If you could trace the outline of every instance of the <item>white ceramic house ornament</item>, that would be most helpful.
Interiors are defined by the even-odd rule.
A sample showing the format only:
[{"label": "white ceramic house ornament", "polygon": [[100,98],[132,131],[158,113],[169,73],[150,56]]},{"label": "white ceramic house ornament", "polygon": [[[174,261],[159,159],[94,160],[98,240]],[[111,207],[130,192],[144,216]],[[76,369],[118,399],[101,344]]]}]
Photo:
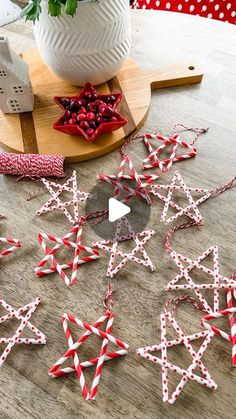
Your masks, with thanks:
[{"label": "white ceramic house ornament", "polygon": [[4,113],[19,113],[32,111],[34,104],[34,96],[29,75],[29,68],[28,64],[13,51],[11,49],[7,37],[0,35],[0,110]]}]

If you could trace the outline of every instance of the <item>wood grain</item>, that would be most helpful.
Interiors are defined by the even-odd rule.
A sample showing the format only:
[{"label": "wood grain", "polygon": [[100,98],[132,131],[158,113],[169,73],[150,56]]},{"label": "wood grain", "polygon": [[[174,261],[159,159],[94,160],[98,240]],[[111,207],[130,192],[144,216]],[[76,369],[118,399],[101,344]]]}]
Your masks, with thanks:
[{"label": "wood grain", "polygon": [[[16,182],[16,177],[0,176],[0,212],[6,213],[7,219],[1,221],[1,236],[12,236],[24,241],[24,246],[13,255],[1,260],[0,275],[0,294],[14,306],[18,307],[31,301],[38,295],[44,299],[31,321],[48,336],[48,343],[43,348],[22,346],[15,347],[0,372],[0,417],[10,419],[58,418],[73,419],[81,418],[120,419],[125,417],[133,419],[194,419],[199,416],[203,419],[233,419],[235,415],[235,401],[236,371],[231,366],[231,348],[228,342],[216,338],[202,359],[220,388],[215,393],[195,383],[188,383],[184,392],[175,405],[164,404],[161,399],[161,372],[158,366],[136,357],[135,349],[146,344],[160,342],[159,316],[165,301],[177,294],[164,292],[164,286],[178,271],[162,247],[168,228],[158,222],[164,205],[155,199],[148,227],[156,229],[156,235],[147,244],[146,249],[157,268],[155,274],[129,263],[114,281],[114,309],[116,316],[113,330],[114,334],[130,344],[130,355],[106,365],[103,371],[96,401],[88,404],[83,400],[77,378],[73,376],[55,380],[48,378],[47,371],[67,347],[60,321],[61,314],[69,312],[84,320],[93,322],[102,311],[102,299],[107,281],[105,275],[109,256],[103,254],[101,259],[87,266],[81,267],[77,285],[67,290],[58,275],[37,279],[32,271],[43,255],[36,239],[38,232],[48,232],[61,238],[70,227],[63,215],[53,213],[37,218],[34,212],[43,205],[49,197],[46,192],[42,192],[33,200],[28,202],[25,198],[38,187],[38,182],[26,181]],[[174,65],[179,62],[197,62],[204,71],[205,76],[201,85],[171,88],[153,91],[149,115],[141,132],[158,131],[164,135],[170,134],[172,128],[177,122],[196,127],[210,127],[209,132],[198,140],[199,153],[196,158],[175,164],[189,186],[216,187],[230,180],[235,174],[236,150],[235,144],[236,128],[235,110],[236,104],[236,46],[235,41],[236,27],[212,20],[172,13],[135,11],[133,15],[133,45],[132,56],[140,65],[150,70]],[[231,190],[216,198],[210,200],[200,207],[204,222],[204,228],[177,232],[171,244],[176,251],[194,258],[211,245],[218,244],[220,252],[220,271],[225,275],[230,275],[235,269],[236,233],[235,220],[236,215],[235,190]],[[67,166],[69,175],[73,167],[77,170],[80,190],[90,191],[95,186],[97,173],[115,173],[119,165],[119,150],[100,158]],[[8,35],[12,45],[18,53],[33,46],[31,26],[21,23],[10,25],[1,31]],[[183,326],[184,331],[193,332],[199,329],[200,314],[189,305],[182,305],[178,311],[177,318]],[[142,158],[146,155],[143,145],[134,142],[127,150],[140,171]],[[186,367],[189,363],[189,356],[183,349],[170,350],[170,359]],[[100,347],[98,340],[90,338],[82,351],[82,359],[86,359],[85,349],[96,356]],[[89,227],[84,232],[84,242],[88,244],[99,239]],[[8,322],[4,331],[9,333],[15,330],[16,323]],[[189,143],[193,137],[190,133],[181,135]],[[137,99],[135,95],[126,98],[128,104]],[[171,377],[172,386],[178,382],[174,373]],[[86,373],[91,380],[92,370]],[[45,143],[53,140],[45,137]],[[221,328],[227,328],[227,324],[223,323]],[[80,330],[74,335],[80,337]]]},{"label": "wood grain", "polygon": [[[36,96],[33,117],[14,115],[0,115],[0,142],[12,151],[21,152],[22,138],[25,150],[32,149],[43,154],[57,154],[64,155],[68,161],[75,162],[95,158],[105,154],[119,147],[129,135],[142,126],[147,116],[151,98],[150,93],[152,88],[160,88],[186,84],[199,83],[202,79],[202,72],[196,68],[189,70],[190,65],[179,65],[157,71],[143,71],[134,60],[129,59],[115,79],[99,87],[98,92],[107,93],[114,90],[123,92],[123,100],[118,108],[129,121],[125,126],[112,133],[101,135],[94,143],[87,143],[82,136],[72,136],[53,130],[52,125],[58,118],[61,111],[53,101],[53,96],[67,96],[77,94],[80,89],[63,82],[48,69],[42,61],[37,50],[33,49],[23,54],[29,65],[33,89]],[[15,130],[13,137],[13,141],[9,143],[7,134],[11,132],[15,124]],[[18,123],[20,117],[22,129],[19,137]]]},{"label": "wood grain", "polygon": [[19,114],[21,129],[22,140],[24,149],[24,153],[28,153],[37,154],[39,153],[36,136],[34,121],[32,112],[27,112],[20,114]]}]

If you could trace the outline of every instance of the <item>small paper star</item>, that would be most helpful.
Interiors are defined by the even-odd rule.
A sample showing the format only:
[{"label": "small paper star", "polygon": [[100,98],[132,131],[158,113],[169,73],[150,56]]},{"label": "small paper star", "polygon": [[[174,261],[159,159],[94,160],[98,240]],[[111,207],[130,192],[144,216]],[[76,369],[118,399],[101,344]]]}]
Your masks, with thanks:
[{"label": "small paper star", "polygon": [[[138,355],[162,366],[162,377],[163,397],[163,401],[173,404],[176,400],[189,380],[192,380],[206,386],[211,389],[216,390],[217,386],[211,377],[201,360],[203,355],[214,336],[214,332],[204,331],[188,336],[185,335],[171,313],[161,313],[161,344],[137,349],[137,353]],[[181,368],[169,362],[167,356],[167,348],[175,346],[181,344],[183,344],[191,356],[193,360],[189,367],[186,369]],[[169,371],[173,371],[182,376],[181,380],[170,397],[169,398],[168,377]],[[166,328],[166,322],[167,318],[179,337],[175,340],[171,341],[167,341],[166,336],[167,331]],[[206,337],[197,353],[189,342],[201,338]],[[150,352],[156,351],[161,350],[161,357],[153,356]],[[195,371],[197,367],[200,369],[202,376],[197,375],[194,371]]]},{"label": "small paper star", "polygon": [[6,243],[13,244],[13,246],[7,249],[0,252],[0,258],[1,258],[8,255],[9,254],[13,253],[16,250],[22,246],[22,242],[21,242],[18,240],[10,237],[6,238],[4,237],[0,237],[0,243]]},{"label": "small paper star", "polygon": [[[150,268],[152,272],[156,269],[146,252],[144,248],[145,243],[155,234],[155,230],[149,230],[145,231],[135,234],[131,226],[126,217],[122,217],[124,218],[119,219],[117,225],[115,236],[113,240],[103,240],[93,243],[93,246],[97,247],[107,252],[111,253],[107,271],[107,276],[112,278],[124,267],[126,263],[130,261],[135,262],[141,265]],[[132,239],[136,245],[133,250],[129,253],[125,253],[117,249],[119,242],[121,242]],[[126,236],[121,236],[120,232],[123,224],[127,227],[128,233]],[[117,255],[123,258],[121,262],[114,268],[114,262]],[[143,259],[136,256],[137,252],[141,252]],[[111,247],[107,246],[111,244]]]},{"label": "small paper star", "polygon": [[[162,215],[160,221],[167,224],[179,218],[180,216],[185,215],[197,223],[201,223],[202,217],[197,206],[207,200],[211,195],[210,191],[206,189],[200,188],[191,188],[187,187],[183,179],[178,171],[176,171],[170,185],[152,185],[150,191],[154,195],[161,199],[165,203]],[[171,200],[174,190],[182,191],[188,199],[190,205],[184,208],[178,205],[178,204]],[[191,194],[191,191],[201,192],[205,194],[195,202]],[[167,219],[167,213],[170,206],[179,212],[172,216]],[[158,190],[168,190],[168,193],[166,197],[159,193]],[[180,185],[176,185],[176,181],[178,179]]]},{"label": "small paper star", "polygon": [[[29,304],[17,310],[11,306],[2,299],[0,299],[0,305],[9,312],[0,318],[0,324],[4,322],[13,318],[20,321],[20,325],[17,329],[15,333],[12,337],[0,337],[0,343],[7,345],[0,357],[0,366],[1,368],[10,352],[13,348],[15,344],[46,344],[46,338],[44,334],[38,329],[33,325],[30,322],[31,317],[41,301],[41,298],[36,298],[36,300]],[[24,338],[20,336],[25,328],[28,328],[35,336],[35,338]],[[21,314],[27,311],[27,313],[24,318]]]},{"label": "small paper star", "polygon": [[[104,361],[117,358],[119,356],[127,354],[129,346],[125,343],[111,335],[113,325],[114,315],[110,310],[106,310],[106,312],[92,325],[82,321],[69,314],[64,314],[62,318],[62,324],[68,343],[69,349],[54,365],[49,371],[48,374],[52,377],[58,377],[69,372],[75,371],[79,379],[83,397],[86,400],[93,400],[95,399],[104,363]],[[94,334],[102,338],[102,343],[99,357],[85,362],[81,362],[76,350],[83,344],[90,335]],[[92,366],[96,364],[96,369],[90,392],[89,390],[84,377],[83,370],[86,367]],[[87,331],[75,342],[73,340],[69,324],[69,322],[77,325]],[[107,353],[107,347],[109,342],[123,349],[111,353]],[[72,357],[73,359],[74,366],[70,367],[62,368],[61,367],[68,358]],[[107,321],[106,331],[104,332],[98,329],[103,322]]]},{"label": "small paper star", "polygon": [[[146,134],[144,137],[144,143],[150,153],[148,157],[143,160],[143,170],[148,169],[158,167],[162,173],[169,171],[174,163],[186,159],[191,158],[196,156],[198,150],[185,142],[180,140],[180,134],[175,134],[169,138],[156,133],[154,134]],[[171,153],[169,158],[164,160],[160,160],[160,156],[163,151],[170,145],[172,145]],[[152,139],[156,140],[163,143],[157,148],[154,150],[149,140]],[[183,149],[188,150],[187,154],[179,155],[176,154],[179,147]]]},{"label": "small paper star", "polygon": [[[38,265],[35,269],[36,275],[40,277],[51,273],[58,272],[61,277],[67,286],[72,285],[76,283],[77,274],[79,265],[96,260],[101,256],[98,251],[87,246],[82,245],[82,234],[83,222],[81,222],[75,226],[62,238],[58,238],[48,234],[42,234],[42,233],[38,235],[38,240],[42,247],[46,255]],[[55,256],[56,254],[62,246],[66,246],[74,250],[74,255],[73,260],[61,265],[59,263]],[[51,249],[46,245],[46,239],[57,244]],[[71,278],[69,279],[64,270],[68,268],[72,268]],[[44,267],[48,262],[53,264],[49,266],[51,267],[45,269]],[[84,252],[87,254],[82,257],[80,257],[80,252]],[[71,237],[76,234],[76,240],[72,241]]]},{"label": "small paper star", "polygon": [[[236,281],[230,278],[225,277],[219,274],[219,265],[218,246],[210,246],[204,253],[194,260],[192,260],[173,251],[170,254],[173,259],[180,270],[180,273],[165,286],[165,290],[184,290],[189,289],[193,290],[207,312],[211,314],[219,311],[219,289],[227,289],[236,288]],[[195,283],[189,273],[195,268],[201,271],[213,278],[214,282],[209,284]],[[208,304],[206,300],[200,291],[201,290],[214,290],[214,308],[212,309]],[[208,268],[200,263],[211,254],[213,254],[213,270]],[[187,280],[185,284],[179,284],[179,283],[183,279]],[[184,267],[183,262],[188,263],[188,267]]]},{"label": "small paper star", "polygon": [[[78,222],[80,217],[79,212],[79,206],[78,208],[80,202],[84,202],[93,197],[91,194],[84,192],[79,191],[77,188],[77,182],[76,171],[73,171],[72,176],[63,184],[58,184],[54,182],[49,181],[43,178],[42,181],[49,192],[52,196],[43,206],[43,207],[35,213],[39,216],[48,212],[58,209],[62,211],[69,221],[70,223],[75,224]],[[59,197],[63,192],[68,192],[73,194],[73,199],[63,203]],[[72,216],[67,209],[67,207],[71,206],[73,205],[74,214],[72,218]],[[57,188],[57,191],[56,191],[52,188]],[[72,187],[68,186],[72,183]]]},{"label": "small paper star", "polygon": [[[115,188],[113,196],[116,198],[118,198],[122,191],[129,192],[123,199],[125,201],[130,199],[134,196],[140,197],[146,200],[151,205],[151,200],[146,187],[151,183],[150,176],[145,177],[146,183],[142,183],[141,177],[137,172],[131,160],[127,154],[123,154],[120,166],[118,170],[118,175],[106,175],[101,174],[97,176],[99,180],[107,182],[116,187]],[[132,188],[127,185],[122,183],[123,179],[134,180],[137,185],[136,189]],[[129,171],[129,175],[125,175],[124,172],[126,165],[128,165]]]},{"label": "small paper star", "polygon": [[[227,302],[228,308],[224,310],[207,315],[202,318],[201,325],[207,329],[211,331],[232,343],[232,363],[235,368],[236,366],[236,320],[235,316],[236,312],[236,306],[233,306],[234,292],[235,291],[229,290],[231,291],[227,291]],[[231,328],[231,334],[229,334],[216,327],[209,324],[209,321],[220,318],[224,317],[229,315],[229,319]]]}]

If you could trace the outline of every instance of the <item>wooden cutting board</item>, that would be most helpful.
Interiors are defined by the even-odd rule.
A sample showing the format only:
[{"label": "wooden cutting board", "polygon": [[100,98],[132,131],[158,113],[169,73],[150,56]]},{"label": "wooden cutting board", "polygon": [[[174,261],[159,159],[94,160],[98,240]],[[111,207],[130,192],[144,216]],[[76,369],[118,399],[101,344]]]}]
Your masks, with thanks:
[{"label": "wooden cutting board", "polygon": [[128,136],[141,127],[147,116],[151,98],[151,90],[154,89],[198,83],[202,81],[203,75],[201,71],[191,64],[179,65],[157,70],[145,70],[140,68],[134,60],[129,58],[117,76],[108,82],[96,88],[101,93],[107,93],[122,90],[124,97],[117,109],[128,119],[129,123],[122,128],[112,133],[102,135],[93,143],[88,143],[83,137],[66,135],[53,129],[52,125],[58,118],[61,112],[52,99],[56,95],[64,96],[77,94],[80,88],[68,84],[60,79],[50,71],[40,58],[37,49],[26,51],[24,58],[30,66],[30,74],[35,95],[35,107],[33,113],[28,113],[9,115],[0,113],[0,143],[10,151],[15,152],[65,155],[67,161],[75,162],[91,159],[106,154],[120,146]]}]

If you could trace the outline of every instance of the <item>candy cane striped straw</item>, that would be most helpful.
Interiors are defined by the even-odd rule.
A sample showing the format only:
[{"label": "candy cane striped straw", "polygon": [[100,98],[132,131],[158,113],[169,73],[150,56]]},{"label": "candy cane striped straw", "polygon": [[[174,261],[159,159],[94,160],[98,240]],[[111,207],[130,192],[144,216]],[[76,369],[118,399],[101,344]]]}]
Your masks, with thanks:
[{"label": "candy cane striped straw", "polygon": [[[235,313],[231,313],[229,316],[229,320],[231,329],[232,349],[232,363],[235,368],[236,366],[236,318]],[[234,307],[233,303],[233,299],[236,299],[233,291],[229,290],[226,295],[227,295],[227,305],[229,309],[233,308]]]},{"label": "candy cane striped straw", "polygon": [[10,254],[14,252],[17,248],[21,247],[23,243],[16,239],[9,237],[11,238],[8,238],[0,237],[0,242],[3,243],[7,243],[14,244],[14,246],[10,247],[11,248],[5,250],[0,253],[0,258],[1,258]]},{"label": "candy cane striped straw", "polygon": [[[38,306],[41,300],[40,298],[37,298],[34,302],[29,305],[30,307],[28,312],[21,323],[21,324],[18,328],[8,344],[0,357],[0,368],[1,368],[7,357],[20,336],[22,332],[28,324],[28,322],[30,319],[32,315]],[[3,300],[1,300],[1,305],[2,304]]]}]

